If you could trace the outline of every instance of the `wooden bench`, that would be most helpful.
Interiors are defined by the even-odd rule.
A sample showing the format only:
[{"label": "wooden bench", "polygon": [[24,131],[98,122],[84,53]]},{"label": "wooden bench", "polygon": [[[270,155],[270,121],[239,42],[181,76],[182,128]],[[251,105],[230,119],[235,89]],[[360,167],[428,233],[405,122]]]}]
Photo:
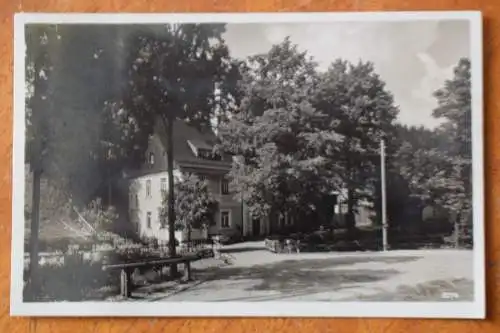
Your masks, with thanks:
[{"label": "wooden bench", "polygon": [[184,264],[183,276],[181,278],[182,281],[187,282],[192,280],[191,266],[191,262],[197,261],[206,258],[213,257],[214,255],[212,250],[204,250],[194,254],[162,259],[145,260],[145,261],[125,263],[103,265],[102,269],[106,271],[113,270],[120,270],[120,295],[126,298],[130,297],[133,287],[132,274],[136,268],[160,268],[174,264]]}]

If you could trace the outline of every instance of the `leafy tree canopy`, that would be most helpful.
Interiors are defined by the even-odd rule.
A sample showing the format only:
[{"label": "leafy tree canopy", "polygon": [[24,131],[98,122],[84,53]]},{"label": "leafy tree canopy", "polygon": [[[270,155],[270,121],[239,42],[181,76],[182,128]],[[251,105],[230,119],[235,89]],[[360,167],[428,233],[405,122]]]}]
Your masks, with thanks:
[{"label": "leafy tree canopy", "polygon": [[[207,180],[202,180],[194,174],[186,174],[181,181],[175,182],[175,191],[176,195],[175,200],[176,224],[177,229],[187,229],[188,231],[194,228],[198,228],[207,227],[213,223],[218,206],[218,202],[209,189]],[[162,206],[159,213],[162,220],[165,225],[168,218],[168,198],[165,192]]]},{"label": "leafy tree canopy", "polygon": [[251,57],[246,62],[239,87],[241,94],[241,103],[236,113],[224,125],[220,130],[221,148],[235,155],[235,163],[231,172],[232,184],[241,197],[248,205],[253,216],[260,216],[279,211],[308,211],[315,210],[315,204],[322,196],[338,189],[338,170],[326,154],[333,154],[342,138],[330,129],[325,127],[323,115],[313,107],[311,98],[317,82],[316,65],[306,52],[302,52],[286,38],[281,44],[273,46],[268,53]]}]

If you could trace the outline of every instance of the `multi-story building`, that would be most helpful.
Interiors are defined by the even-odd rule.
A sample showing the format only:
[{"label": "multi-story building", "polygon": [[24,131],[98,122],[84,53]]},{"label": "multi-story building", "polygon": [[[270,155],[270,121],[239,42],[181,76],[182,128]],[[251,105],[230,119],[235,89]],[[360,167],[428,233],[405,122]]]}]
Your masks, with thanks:
[{"label": "multi-story building", "polygon": [[[225,177],[231,168],[231,157],[216,155],[212,153],[216,138],[215,134],[210,131],[202,132],[182,121],[176,121],[173,127],[174,155],[174,175],[175,181],[182,181],[184,175],[190,173],[208,181],[209,188],[219,203],[214,223],[208,229],[198,230],[193,230],[191,234],[192,239],[206,238],[210,234],[244,234],[242,203],[234,199],[234,194],[230,193],[229,182]],[[167,144],[166,135],[160,125],[150,139],[149,145],[146,153],[146,163],[129,180],[129,207],[130,219],[135,226],[138,234],[143,238],[155,238],[161,241],[168,241],[168,226],[160,224],[159,210],[162,205],[163,193],[168,191],[167,162],[166,148]],[[179,240],[185,239],[187,234],[177,231],[175,237]]]},{"label": "multi-story building", "polygon": [[[232,156],[213,155],[212,151],[217,138],[213,131],[202,132],[182,121],[176,121],[174,125],[173,137],[174,143],[174,181],[182,181],[184,175],[190,173],[208,181],[209,189],[219,202],[218,209],[212,225],[207,229],[196,229],[191,231],[191,239],[199,239],[217,234],[239,236],[262,236],[294,224],[293,218],[283,215],[276,221],[276,225],[272,226],[269,218],[256,219],[251,217],[246,207],[238,197],[237,193],[231,193],[228,180],[226,176],[230,170],[232,162]],[[163,199],[163,193],[168,192],[167,159],[166,149],[167,145],[166,136],[162,126],[158,125],[155,133],[151,136],[146,154],[146,161],[141,168],[128,178],[129,208],[129,217],[141,238],[154,238],[164,242],[168,241],[168,225],[161,225],[159,213]],[[342,216],[343,203],[341,199],[342,195],[337,194],[338,202],[333,206],[335,215]],[[370,214],[357,214],[357,224],[370,223]],[[175,236],[179,241],[188,238],[185,232],[177,231]]]}]

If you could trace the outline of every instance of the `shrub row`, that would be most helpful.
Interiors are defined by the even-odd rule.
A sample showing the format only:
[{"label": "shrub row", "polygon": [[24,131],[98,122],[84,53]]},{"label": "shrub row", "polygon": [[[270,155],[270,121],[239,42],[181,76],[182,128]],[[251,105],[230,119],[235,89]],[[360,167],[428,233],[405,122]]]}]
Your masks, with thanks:
[{"label": "shrub row", "polygon": [[[128,240],[112,234],[102,234],[95,238],[95,243],[88,244],[72,243],[62,250],[57,251],[40,256],[40,263],[37,275],[40,284],[40,288],[37,299],[59,301],[79,301],[94,298],[100,289],[112,290],[119,286],[119,271],[102,271],[102,265],[115,263],[139,261],[158,258],[168,256],[168,246],[148,246]],[[190,249],[200,250],[207,247],[210,242],[195,242]],[[26,254],[25,261],[25,270],[24,274],[25,286],[29,277],[28,270],[29,258]],[[183,249],[179,249],[180,255]]]}]

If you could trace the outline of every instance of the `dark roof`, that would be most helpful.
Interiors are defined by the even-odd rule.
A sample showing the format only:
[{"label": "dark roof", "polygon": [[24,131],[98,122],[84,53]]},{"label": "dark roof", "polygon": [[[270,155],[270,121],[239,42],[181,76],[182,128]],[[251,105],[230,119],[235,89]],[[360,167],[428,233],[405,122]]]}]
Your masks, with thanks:
[{"label": "dark roof", "polygon": [[[205,166],[210,167],[216,167],[229,168],[231,165],[231,159],[226,157],[221,161],[203,159],[195,155],[188,142],[189,141],[198,148],[205,149],[212,149],[217,142],[217,138],[214,132],[210,130],[203,131],[203,132],[181,120],[176,120],[173,127],[174,153],[174,160],[176,164],[182,167],[184,164],[195,165],[201,167]],[[167,138],[162,125],[157,128],[156,134],[160,139],[165,150],[167,146]]]},{"label": "dark roof", "polygon": [[203,141],[191,139],[187,140],[197,149],[203,149],[210,150],[214,147],[213,146]]}]

